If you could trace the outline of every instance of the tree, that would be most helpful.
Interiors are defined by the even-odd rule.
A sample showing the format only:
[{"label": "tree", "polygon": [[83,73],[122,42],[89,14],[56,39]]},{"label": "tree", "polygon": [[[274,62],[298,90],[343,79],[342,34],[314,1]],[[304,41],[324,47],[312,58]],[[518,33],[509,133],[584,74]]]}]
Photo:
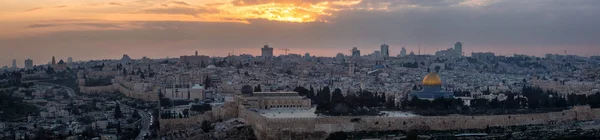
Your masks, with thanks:
[{"label": "tree", "polygon": [[471,107],[476,108],[488,108],[488,101],[489,100],[480,98],[478,99],[473,99],[471,102]]},{"label": "tree", "polygon": [[121,111],[120,106],[118,103],[115,108],[114,114],[114,118],[117,119],[121,118],[122,116],[122,112]]},{"label": "tree", "polygon": [[379,102],[383,104],[384,103],[387,101],[387,97],[385,93],[386,92],[383,92],[380,97],[379,100]]},{"label": "tree", "polygon": [[344,103],[334,103],[329,110],[330,110],[331,115],[347,115],[349,113],[349,109],[347,105]]},{"label": "tree", "polygon": [[490,108],[495,109],[501,108],[503,106],[499,103],[501,102],[497,99],[499,98],[496,98],[492,99],[492,101],[488,104],[490,104]]},{"label": "tree", "polygon": [[204,82],[205,87],[208,88],[212,86],[211,80],[210,80],[208,76],[206,76]]},{"label": "tree", "polygon": [[324,87],[320,92],[319,94],[318,92],[319,97],[317,98],[319,98],[317,102],[317,104],[321,103],[322,104],[326,104],[331,102],[331,93],[328,86]]},{"label": "tree", "polygon": [[332,94],[331,101],[333,103],[344,103],[344,95],[343,97],[341,89],[337,88],[336,88]]},{"label": "tree", "polygon": [[121,126],[120,122],[118,122],[117,127],[117,135],[119,135],[122,131],[121,130]]},{"label": "tree", "polygon": [[346,132],[336,132],[331,134],[330,134],[328,138],[326,139],[329,140],[344,140],[348,139],[348,136]]},{"label": "tree", "polygon": [[310,88],[308,96],[307,94],[308,98],[312,98],[311,99],[316,95],[314,95],[315,93],[314,89],[311,85]]},{"label": "tree", "polygon": [[310,98],[309,95],[310,97],[309,93],[310,95],[309,91],[310,92],[309,90],[303,87],[297,87],[292,91],[298,92],[300,96],[308,96],[306,97]]},{"label": "tree", "polygon": [[259,84],[256,88],[255,86],[254,92],[262,92],[261,85]]},{"label": "tree", "polygon": [[403,109],[407,109],[409,106],[409,102],[408,98],[404,98],[402,102],[400,104],[400,108]]},{"label": "tree", "polygon": [[140,77],[141,79],[145,79],[145,75],[142,71],[142,73],[140,73]]},{"label": "tree", "polygon": [[204,120],[203,122],[202,120],[201,127],[201,128],[205,133],[208,132],[213,129],[212,125],[208,121]]},{"label": "tree", "polygon": [[203,113],[203,112],[212,110],[212,106],[209,104],[203,104],[201,105],[192,105],[190,109],[192,111]]},{"label": "tree", "polygon": [[396,109],[396,107],[394,97],[391,97],[390,99],[389,97],[385,103],[385,107],[388,109],[393,110],[391,109]]}]

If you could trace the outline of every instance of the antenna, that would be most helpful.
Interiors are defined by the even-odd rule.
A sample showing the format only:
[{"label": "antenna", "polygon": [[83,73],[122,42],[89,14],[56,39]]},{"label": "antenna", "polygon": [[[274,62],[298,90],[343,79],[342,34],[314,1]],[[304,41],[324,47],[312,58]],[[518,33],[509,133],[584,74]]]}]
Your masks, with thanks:
[{"label": "antenna", "polygon": [[421,55],[420,50],[421,52],[420,45],[419,43],[418,47],[419,45],[418,54],[419,55]]}]

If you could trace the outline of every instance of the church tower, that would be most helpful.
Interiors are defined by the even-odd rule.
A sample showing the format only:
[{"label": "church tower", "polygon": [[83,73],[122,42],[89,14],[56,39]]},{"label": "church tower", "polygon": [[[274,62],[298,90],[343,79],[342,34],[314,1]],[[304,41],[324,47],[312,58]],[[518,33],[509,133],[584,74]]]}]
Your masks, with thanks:
[{"label": "church tower", "polygon": [[56,65],[56,61],[54,56],[53,55],[51,63],[53,66]]}]

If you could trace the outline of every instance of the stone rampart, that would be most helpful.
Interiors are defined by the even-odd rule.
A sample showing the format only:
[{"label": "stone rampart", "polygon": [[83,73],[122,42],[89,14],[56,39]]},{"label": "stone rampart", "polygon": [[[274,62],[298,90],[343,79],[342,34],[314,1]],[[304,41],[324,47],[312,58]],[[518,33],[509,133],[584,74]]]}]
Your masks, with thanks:
[{"label": "stone rampart", "polygon": [[123,94],[128,97],[148,101],[158,101],[159,98],[157,93],[151,92],[143,92],[135,91],[127,87],[126,87],[119,83],[113,83],[112,85],[104,86],[86,87],[88,86],[79,86],[80,90],[81,93],[86,94],[108,93],[113,92],[117,92],[117,91]]},{"label": "stone rampart", "polygon": [[88,94],[105,93],[112,92],[116,91],[116,90],[113,85],[109,85],[107,86],[96,86],[92,87],[84,86],[79,86],[80,92],[84,94]]},{"label": "stone rampart", "polygon": [[211,121],[215,121],[215,120],[211,111],[207,111],[202,114],[197,115],[189,117],[190,118],[182,118],[166,119],[162,119],[158,122],[160,122],[160,128],[161,132],[173,131],[174,130],[182,130],[192,126],[200,126],[201,124],[204,120]]},{"label": "stone rampart", "polygon": [[151,92],[143,92],[135,91],[130,88],[126,87],[119,83],[114,83],[113,86],[118,91],[128,97],[139,99],[147,101],[158,101],[159,98],[157,93]]},{"label": "stone rampart", "polygon": [[[590,120],[600,118],[600,109],[590,109],[589,106],[579,106],[572,109],[559,112],[532,114],[500,115],[474,116],[455,115],[449,116],[428,116],[406,117],[367,116],[356,117],[348,116],[339,116],[308,118],[267,118],[256,113],[245,109],[240,109],[240,118],[243,118],[252,125],[258,138],[263,140],[278,139],[295,139],[299,137],[290,137],[295,134],[330,133],[341,131],[347,132],[364,131],[404,130],[449,130],[472,129],[483,129],[489,126],[509,126],[535,124],[547,124],[553,122],[563,122],[577,120]],[[307,138],[305,135],[301,138]],[[315,138],[317,139],[325,139],[324,138]]]}]

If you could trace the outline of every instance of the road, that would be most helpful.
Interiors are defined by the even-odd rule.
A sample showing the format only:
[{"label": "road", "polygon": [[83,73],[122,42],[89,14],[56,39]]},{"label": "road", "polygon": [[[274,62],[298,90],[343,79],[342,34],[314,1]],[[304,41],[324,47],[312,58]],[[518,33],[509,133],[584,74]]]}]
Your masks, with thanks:
[{"label": "road", "polygon": [[143,140],[145,135],[149,133],[149,127],[151,122],[151,117],[149,113],[141,110],[138,110],[138,114],[142,117],[141,121],[142,127],[139,134],[136,138],[136,140]]},{"label": "road", "polygon": [[[147,112],[138,109],[138,114],[142,117],[141,120],[142,127],[140,130],[140,132],[136,138],[136,140],[143,140],[145,135],[149,133],[149,127],[151,123],[151,115]],[[69,98],[71,98],[75,96],[75,92],[73,89],[66,86],[51,83],[41,82],[34,82],[37,84],[51,86],[57,86],[66,89],[68,94]],[[127,107],[126,105],[123,107]]]},{"label": "road", "polygon": [[66,89],[69,97],[74,97],[75,95],[75,91],[71,88],[61,85],[51,83],[41,82],[35,82],[36,84],[43,85],[52,86],[56,86]]},{"label": "road", "polygon": [[67,89],[67,91],[69,98],[71,98],[75,96],[75,91],[73,89],[66,86],[56,84],[43,82],[34,82],[37,84],[51,86],[58,86],[62,88]]}]

